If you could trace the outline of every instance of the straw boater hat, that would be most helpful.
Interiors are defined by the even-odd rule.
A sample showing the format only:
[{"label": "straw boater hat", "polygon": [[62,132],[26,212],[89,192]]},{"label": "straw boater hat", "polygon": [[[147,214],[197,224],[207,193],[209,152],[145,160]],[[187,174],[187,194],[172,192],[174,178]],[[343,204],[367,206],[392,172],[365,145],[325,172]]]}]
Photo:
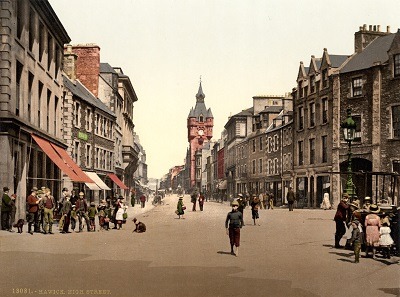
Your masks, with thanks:
[{"label": "straw boater hat", "polygon": [[238,196],[243,198],[243,194],[239,193],[241,194],[238,194]]},{"label": "straw boater hat", "polygon": [[84,196],[84,194],[85,193],[81,192],[80,191],[79,196]]},{"label": "straw boater hat", "polygon": [[239,204],[237,200],[234,200],[231,204],[231,206],[239,206]]},{"label": "straw boater hat", "polygon": [[37,187],[33,187],[31,191],[34,192],[38,191],[38,188]]},{"label": "straw boater hat", "polygon": [[376,204],[371,204],[370,207],[370,209],[369,209],[371,213],[379,213],[380,211],[380,210],[379,206],[375,205]]},{"label": "straw boater hat", "polygon": [[183,196],[181,196],[180,195],[179,200],[183,200]]},{"label": "straw boater hat", "polygon": [[364,198],[364,201],[367,202],[371,202],[371,197],[368,197],[368,196]]}]

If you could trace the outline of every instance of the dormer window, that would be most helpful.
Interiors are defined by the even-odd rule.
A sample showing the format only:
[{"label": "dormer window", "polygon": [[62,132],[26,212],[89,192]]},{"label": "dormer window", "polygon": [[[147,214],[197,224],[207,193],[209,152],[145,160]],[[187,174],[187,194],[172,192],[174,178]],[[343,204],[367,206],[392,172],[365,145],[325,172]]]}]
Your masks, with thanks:
[{"label": "dormer window", "polygon": [[400,54],[395,54],[397,55],[394,55],[393,60],[394,58],[394,77],[400,77]]},{"label": "dormer window", "polygon": [[313,93],[315,92],[315,75],[311,75],[313,76],[310,76],[310,92]]},{"label": "dormer window", "polygon": [[322,70],[322,87],[324,88],[328,86],[328,73],[327,69],[323,69],[325,70]]},{"label": "dormer window", "polygon": [[200,115],[199,118],[199,122],[204,122],[204,118],[203,115]]}]

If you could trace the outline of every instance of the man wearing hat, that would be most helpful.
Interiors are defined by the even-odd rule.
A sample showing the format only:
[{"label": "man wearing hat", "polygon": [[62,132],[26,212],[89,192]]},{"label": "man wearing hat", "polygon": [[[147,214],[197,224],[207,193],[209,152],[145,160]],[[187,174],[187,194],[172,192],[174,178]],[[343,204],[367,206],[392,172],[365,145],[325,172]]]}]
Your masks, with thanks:
[{"label": "man wearing hat", "polygon": [[76,207],[79,223],[79,232],[83,231],[82,218],[84,218],[86,223],[87,231],[90,232],[90,223],[89,218],[87,213],[88,211],[88,207],[86,199],[84,197],[84,193],[82,192],[79,193],[79,198],[76,202]]},{"label": "man wearing hat", "polygon": [[9,195],[9,188],[7,187],[3,187],[2,205],[1,210],[1,229],[4,230],[12,232],[12,227],[10,223],[10,217],[12,209],[12,200],[10,196]]},{"label": "man wearing hat", "polygon": [[293,205],[296,199],[295,194],[292,187],[289,187],[288,194],[287,192],[286,199],[287,197],[289,211],[293,211]]},{"label": "man wearing hat", "polygon": [[[239,203],[237,200],[234,200],[231,205],[232,205],[232,211],[227,214],[226,220],[225,222],[226,234],[229,235],[231,250],[231,254],[234,255],[238,256],[238,252],[240,244],[240,230],[244,224],[243,219],[242,212],[238,211]],[[234,251],[234,246],[236,247],[236,251]]]},{"label": "man wearing hat", "polygon": [[335,248],[340,248],[343,246],[340,246],[340,241],[343,236],[346,232],[346,228],[345,224],[347,216],[347,211],[349,207],[347,204],[349,196],[347,193],[342,193],[342,198],[337,208],[337,211],[335,215],[334,220],[336,224],[335,243]]},{"label": "man wearing hat", "polygon": [[32,225],[34,225],[34,230],[39,228],[38,223],[38,213],[39,209],[38,205],[42,199],[37,197],[37,193],[38,191],[37,187],[33,187],[31,191],[31,193],[27,198],[27,202],[26,200],[28,210],[28,214],[27,218],[28,224],[28,232],[33,236]]},{"label": "man wearing hat", "polygon": [[44,196],[42,200],[43,210],[44,224],[43,233],[46,234],[53,234],[52,230],[53,220],[53,213],[55,206],[55,202],[54,198],[51,194],[51,192],[49,188],[45,188],[44,191],[45,191]]},{"label": "man wearing hat", "polygon": [[63,225],[62,232],[63,234],[70,233],[69,228],[71,220],[72,203],[70,201],[70,196],[71,195],[67,194],[64,199],[62,210],[61,209],[63,220]]}]

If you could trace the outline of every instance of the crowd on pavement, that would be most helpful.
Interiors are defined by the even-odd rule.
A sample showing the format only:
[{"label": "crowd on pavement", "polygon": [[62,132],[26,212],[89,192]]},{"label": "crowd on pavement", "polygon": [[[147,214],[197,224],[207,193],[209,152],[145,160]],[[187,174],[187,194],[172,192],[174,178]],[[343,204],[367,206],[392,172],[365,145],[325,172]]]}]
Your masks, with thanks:
[{"label": "crowd on pavement", "polygon": [[[395,214],[391,212],[387,214],[382,212],[379,205],[371,203],[371,197],[365,197],[363,206],[361,208],[358,198],[349,203],[349,194],[343,193],[334,218],[336,226],[335,241],[334,248],[353,248],[355,257],[354,263],[359,263],[361,249],[365,247],[365,257],[369,257],[372,251],[372,259],[376,258],[377,249],[379,248],[384,258],[390,259],[394,241],[391,235],[391,222]],[[351,237],[349,235],[345,246],[340,245],[341,238],[350,231]]]},{"label": "crowd on pavement", "polygon": [[[1,201],[1,229],[5,231],[14,232],[13,227],[17,228],[19,233],[23,233],[23,227],[26,222],[28,228],[27,232],[32,235],[35,233],[50,234],[54,234],[58,228],[59,233],[65,234],[76,232],[83,232],[85,228],[87,232],[106,231],[113,229],[118,230],[122,228],[128,218],[127,205],[123,196],[108,196],[97,205],[93,202],[88,202],[83,192],[77,193],[76,189],[70,192],[67,188],[63,188],[60,199],[56,200],[52,194],[50,189],[42,186],[39,190],[36,186],[31,189],[30,194],[26,199],[26,220],[20,219],[15,223],[16,205],[16,194],[9,195],[10,191],[8,187],[3,187],[3,193]],[[144,209],[149,197],[142,193],[138,198],[142,209]],[[145,225],[141,222],[134,221],[137,225],[136,232],[140,233],[145,231]],[[136,201],[136,196],[133,201],[132,206],[134,206]],[[57,221],[57,229],[53,226]]]}]

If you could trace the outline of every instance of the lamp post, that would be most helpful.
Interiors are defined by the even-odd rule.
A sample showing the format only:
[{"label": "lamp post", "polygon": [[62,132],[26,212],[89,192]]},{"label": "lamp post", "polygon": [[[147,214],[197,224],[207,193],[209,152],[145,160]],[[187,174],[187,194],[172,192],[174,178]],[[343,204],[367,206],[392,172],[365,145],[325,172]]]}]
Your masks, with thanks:
[{"label": "lamp post", "polygon": [[347,176],[346,187],[345,192],[351,197],[351,201],[355,193],[354,192],[354,185],[352,179],[352,165],[351,158],[352,160],[351,143],[355,137],[356,124],[352,118],[351,114],[351,110],[349,107],[347,110],[347,118],[341,125],[342,130],[343,128],[344,139],[347,141],[348,145],[348,159]]}]

